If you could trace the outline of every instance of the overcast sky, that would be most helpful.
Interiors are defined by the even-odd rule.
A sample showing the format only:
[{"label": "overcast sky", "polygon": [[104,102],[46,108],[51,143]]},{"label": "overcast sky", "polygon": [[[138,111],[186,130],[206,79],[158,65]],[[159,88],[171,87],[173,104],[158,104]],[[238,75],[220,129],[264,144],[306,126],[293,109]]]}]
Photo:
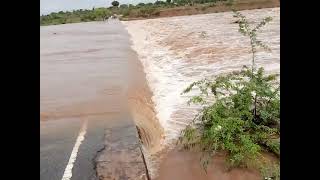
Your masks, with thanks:
[{"label": "overcast sky", "polygon": [[[111,5],[112,0],[40,0],[40,15],[45,14],[47,14],[53,12],[64,11],[78,9],[91,9],[94,7],[107,7]],[[122,3],[129,4],[136,4],[142,2],[153,2],[156,0],[118,0],[122,5]]]}]

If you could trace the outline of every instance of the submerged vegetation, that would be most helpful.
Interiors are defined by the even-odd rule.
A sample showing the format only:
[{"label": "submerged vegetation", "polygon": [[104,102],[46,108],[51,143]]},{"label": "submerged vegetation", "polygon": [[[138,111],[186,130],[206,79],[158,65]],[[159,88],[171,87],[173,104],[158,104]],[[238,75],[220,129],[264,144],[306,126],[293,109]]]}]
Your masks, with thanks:
[{"label": "submerged vegetation", "polygon": [[92,8],[91,10],[85,10],[81,9],[77,10],[63,12],[63,11],[58,12],[54,12],[47,15],[40,15],[40,25],[52,25],[72,23],[95,21],[101,21],[105,20],[111,16],[116,14],[123,20],[127,20],[139,18],[148,18],[164,16],[177,15],[182,15],[202,13],[216,12],[228,10],[231,10],[231,4],[235,8],[246,9],[249,7],[259,8],[262,7],[272,7],[276,5],[275,1],[279,0],[266,0],[262,1],[258,0],[240,0],[236,1],[232,0],[170,0],[162,1],[158,0],[153,3],[140,3],[136,5],[130,4],[121,4],[117,1],[112,1],[109,7]]},{"label": "submerged vegetation", "polygon": [[221,151],[227,152],[227,161],[230,168],[235,167],[251,167],[258,168],[265,179],[280,179],[279,162],[268,163],[261,161],[263,152],[268,152],[280,157],[280,86],[277,74],[267,75],[262,67],[257,68],[255,62],[256,53],[258,48],[269,50],[267,46],[257,39],[257,31],[273,19],[270,17],[263,19],[257,26],[251,27],[245,16],[235,11],[235,16],[239,25],[239,32],[250,39],[251,51],[252,54],[251,67],[243,67],[243,69],[219,76],[213,79],[206,79],[192,83],[183,93],[187,93],[194,89],[199,90],[199,94],[191,98],[188,103],[200,104],[202,109],[192,122],[182,133],[179,141],[185,149],[196,149],[202,152],[201,164],[205,170],[216,152]]}]

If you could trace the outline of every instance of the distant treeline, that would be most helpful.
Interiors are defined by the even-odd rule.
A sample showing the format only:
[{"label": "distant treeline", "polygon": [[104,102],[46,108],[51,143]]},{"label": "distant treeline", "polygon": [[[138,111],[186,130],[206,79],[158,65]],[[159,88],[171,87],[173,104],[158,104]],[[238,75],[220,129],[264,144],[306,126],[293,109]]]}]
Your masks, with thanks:
[{"label": "distant treeline", "polygon": [[40,25],[50,25],[61,24],[82,22],[97,21],[101,21],[106,19],[114,14],[120,15],[122,19],[131,18],[137,18],[141,17],[146,18],[151,17],[155,17],[160,15],[160,10],[168,8],[171,8],[179,6],[191,6],[195,4],[212,4],[221,1],[230,2],[230,0],[176,0],[170,1],[172,0],[167,0],[165,1],[157,1],[153,3],[140,3],[136,5],[128,4],[119,4],[119,2],[115,1],[112,2],[111,7],[103,8],[105,7],[98,8],[94,8],[91,10],[82,10],[84,9],[62,12],[64,11],[49,13],[51,14],[40,16]]}]

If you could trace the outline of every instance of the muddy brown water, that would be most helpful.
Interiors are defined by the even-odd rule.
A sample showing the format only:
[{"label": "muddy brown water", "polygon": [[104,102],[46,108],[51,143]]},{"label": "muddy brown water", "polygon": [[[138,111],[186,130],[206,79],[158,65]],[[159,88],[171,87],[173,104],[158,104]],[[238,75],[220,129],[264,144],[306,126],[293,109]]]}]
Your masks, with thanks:
[{"label": "muddy brown water", "polygon": [[[55,26],[41,27],[40,35],[41,37],[40,43],[41,47],[40,58],[40,116],[42,122],[58,120],[67,120],[71,118],[76,118],[94,120],[113,117],[115,119],[129,113],[130,117],[134,120],[144,146],[150,154],[157,151],[160,147],[160,142],[163,138],[164,131],[156,116],[155,107],[151,97],[153,96],[146,81],[144,70],[136,54],[130,47],[130,37],[120,22],[114,21],[109,24],[102,22],[71,24]],[[215,165],[210,168],[207,175],[201,168],[199,161],[199,155],[191,152],[182,152],[172,151],[161,160],[157,180],[184,179],[201,179],[205,180],[210,179],[217,179],[221,180],[234,179],[247,179],[252,180],[260,178],[257,172],[238,169],[229,172],[225,171],[225,165],[223,162],[224,157],[216,157]],[[126,121],[110,121],[110,126],[116,126],[121,128],[121,124],[126,124]],[[118,133],[119,138],[125,137],[125,134]]]},{"label": "muddy brown water", "polygon": [[130,47],[131,43],[129,35],[120,22],[116,21],[102,22],[70,24],[55,26],[41,27],[41,38],[40,43],[41,47],[40,58],[40,113],[41,121],[59,119],[68,117],[107,116],[121,114],[125,112],[131,113],[134,120],[135,120],[142,138],[146,145],[152,147],[159,145],[158,141],[161,137],[161,127],[157,122],[151,98],[152,94],[147,85],[143,68],[135,53]]},{"label": "muddy brown water", "polygon": [[166,180],[170,179],[181,180],[260,180],[262,179],[258,171],[253,169],[246,169],[236,168],[229,171],[225,160],[225,154],[218,154],[213,157],[211,162],[208,167],[207,172],[205,172],[200,163],[201,154],[197,152],[184,151],[178,150],[174,150],[169,152],[162,161],[159,169],[158,176],[155,180]]},{"label": "muddy brown water", "polygon": [[40,56],[40,102],[41,120],[46,120],[63,118],[68,117],[79,117],[88,115],[107,114],[113,114],[121,112],[124,108],[125,104],[125,95],[128,79],[128,60],[129,54],[128,37],[122,27],[118,25],[109,26],[103,23],[85,23],[81,24],[72,24],[55,26],[41,27],[40,36],[41,36],[40,43],[41,47]]},{"label": "muddy brown water", "polygon": [[[144,171],[140,154],[138,137],[134,137],[137,133],[136,124],[146,146],[152,146],[157,138],[159,139],[160,129],[156,124],[148,123],[147,119],[152,119],[154,115],[153,105],[150,99],[152,95],[148,89],[142,67],[130,45],[130,38],[127,32],[119,21],[114,20],[107,22],[78,23],[54,26],[40,27],[40,117],[42,134],[48,134],[52,140],[57,136],[58,129],[48,129],[46,124],[51,124],[55,122],[62,124],[64,120],[66,126],[70,126],[70,119],[88,120],[91,127],[97,126],[96,130],[105,128],[105,140],[107,150],[100,154],[97,160],[108,158],[112,163],[98,162],[97,166],[98,176],[107,179],[110,173],[115,178],[122,176],[131,177],[142,176],[135,173]],[[127,168],[125,163],[139,165],[139,172],[132,168]],[[97,139],[89,134],[97,134],[94,129],[88,129],[88,138]],[[52,169],[49,165],[41,168],[48,171]],[[62,172],[52,172],[59,176]],[[50,174],[42,174],[45,179]],[[152,135],[150,131],[159,132]],[[82,150],[81,152],[89,152],[89,150]],[[91,142],[98,142],[98,140],[91,140]],[[122,173],[116,174],[120,169]],[[110,136],[107,132],[113,132]],[[53,162],[61,164],[65,162]],[[126,159],[127,155],[132,158]],[[122,154],[116,152],[127,152]]]},{"label": "muddy brown water", "polygon": [[[250,46],[249,40],[238,32],[238,26],[232,12],[224,12],[222,13],[217,13],[187,16],[179,16],[145,20],[127,21],[123,22],[131,35],[132,35],[133,47],[137,52],[146,72],[148,82],[154,95],[153,98],[157,115],[160,123],[163,128],[165,138],[163,144],[166,148],[170,149],[175,146],[175,142],[186,125],[190,123],[198,112],[200,107],[196,105],[188,106],[187,100],[198,92],[196,91],[181,95],[181,92],[193,82],[206,78],[211,78],[219,74],[241,69],[243,65],[250,65],[251,61]],[[263,9],[247,10],[240,12],[248,18],[250,24],[255,25],[268,15],[274,19],[270,23],[259,31],[259,39],[266,43],[271,48],[271,52],[267,52],[259,50],[256,61],[258,66],[264,67],[267,73],[280,73],[280,8],[267,8]],[[204,176],[201,169],[194,167],[199,166],[197,155],[191,155],[187,153],[180,153],[176,152],[167,154],[160,151],[161,157],[160,159],[158,153],[150,155],[148,159],[155,164],[151,168],[153,177],[159,176],[159,178],[166,179],[171,176],[175,179],[184,179],[190,177],[197,179],[219,179],[219,176]],[[226,174],[220,177],[236,179],[235,172],[233,175],[215,170],[216,174]],[[249,178],[249,174],[247,172],[244,178]]]}]

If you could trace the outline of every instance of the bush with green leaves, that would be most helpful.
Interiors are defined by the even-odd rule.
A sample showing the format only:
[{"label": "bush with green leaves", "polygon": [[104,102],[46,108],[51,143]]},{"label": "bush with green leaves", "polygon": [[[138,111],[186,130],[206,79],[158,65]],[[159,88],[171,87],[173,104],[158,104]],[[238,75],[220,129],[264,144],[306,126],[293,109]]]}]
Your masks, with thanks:
[{"label": "bush with green leaves", "polygon": [[[218,150],[226,150],[229,154],[229,159],[232,166],[246,165],[246,160],[254,160],[259,154],[264,146],[277,150],[276,143],[270,143],[272,140],[277,139],[280,133],[279,129],[280,121],[280,99],[279,86],[276,79],[277,75],[265,75],[262,67],[253,73],[250,68],[244,67],[241,71],[230,74],[218,76],[213,82],[207,79],[193,83],[183,92],[186,93],[196,87],[202,91],[199,96],[193,96],[188,103],[195,103],[202,104],[203,108],[199,115],[195,118],[194,123],[186,128],[183,132],[183,136],[182,141],[186,147],[191,147],[198,144],[202,151],[210,153],[214,153]],[[213,98],[207,96],[214,96]]]},{"label": "bush with green leaves", "polygon": [[120,11],[123,16],[124,17],[128,17],[130,15],[131,11],[131,9],[129,8],[124,8],[120,10]]},{"label": "bush with green leaves", "polygon": [[138,9],[137,15],[140,17],[144,17],[157,16],[161,13],[160,12],[157,8],[153,7],[143,6],[145,7],[140,7],[142,8]]},{"label": "bush with green leaves", "polygon": [[187,93],[196,88],[200,93],[192,98],[187,102],[201,105],[202,109],[192,122],[186,129],[182,131],[182,135],[179,140],[185,149],[196,149],[204,153],[201,160],[203,168],[206,170],[207,166],[215,153],[219,151],[224,151],[228,153],[227,160],[230,167],[247,167],[253,163],[260,157],[263,151],[267,151],[272,152],[280,156],[280,86],[277,74],[267,75],[262,67],[257,69],[255,66],[255,54],[259,46],[268,50],[267,46],[257,39],[257,34],[258,30],[270,21],[270,17],[265,18],[256,26],[252,28],[245,17],[237,11],[235,15],[238,19],[240,33],[250,38],[252,57],[252,68],[244,66],[242,70],[236,71],[218,76],[212,79],[205,79],[193,83],[185,89],[183,93]]},{"label": "bush with green leaves", "polygon": [[232,6],[234,4],[234,0],[226,0],[226,5],[228,6]]},{"label": "bush with green leaves", "polygon": [[95,8],[91,10],[85,10],[79,9],[81,10],[75,10],[71,12],[65,12],[61,11],[58,13],[52,13],[48,15],[44,15],[40,17],[40,25],[50,25],[54,24],[73,23],[81,22],[96,21],[100,21],[111,15],[111,11],[109,9],[105,8]]},{"label": "bush with green leaves", "polygon": [[145,3],[139,3],[135,6],[140,7],[142,7],[146,5]]},{"label": "bush with green leaves", "polygon": [[118,7],[121,8],[127,8],[130,7],[126,4],[122,4]]},{"label": "bush with green leaves", "polygon": [[149,6],[150,7],[155,5],[151,2],[150,3],[146,3],[145,6]]},{"label": "bush with green leaves", "polygon": [[159,6],[165,6],[167,3],[164,1],[157,0],[154,4],[154,5]]},{"label": "bush with green leaves", "polygon": [[261,174],[264,179],[267,180],[280,180],[280,164],[273,164],[266,166],[262,166],[260,169]]}]

